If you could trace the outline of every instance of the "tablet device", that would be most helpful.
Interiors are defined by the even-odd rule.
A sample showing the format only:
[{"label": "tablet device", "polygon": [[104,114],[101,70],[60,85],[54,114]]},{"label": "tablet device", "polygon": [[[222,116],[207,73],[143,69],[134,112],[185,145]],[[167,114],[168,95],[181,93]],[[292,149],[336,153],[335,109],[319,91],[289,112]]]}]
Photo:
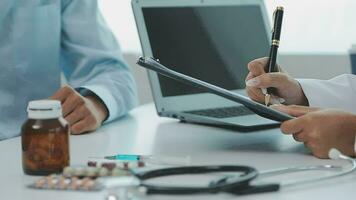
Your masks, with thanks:
[{"label": "tablet device", "polygon": [[137,63],[139,65],[150,70],[152,70],[162,75],[183,83],[188,84],[192,86],[197,87],[209,93],[211,93],[241,104],[245,106],[257,114],[265,118],[280,122],[282,122],[293,119],[295,118],[285,113],[280,112],[269,107],[254,101],[244,96],[214,85],[174,71],[161,64],[157,59],[146,57],[140,57]]}]

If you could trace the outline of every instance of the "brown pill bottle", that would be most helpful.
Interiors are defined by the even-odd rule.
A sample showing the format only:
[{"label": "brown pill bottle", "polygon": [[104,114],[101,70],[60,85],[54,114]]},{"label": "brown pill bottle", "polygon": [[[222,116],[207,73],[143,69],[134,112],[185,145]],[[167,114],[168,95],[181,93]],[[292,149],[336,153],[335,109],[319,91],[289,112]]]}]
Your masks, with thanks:
[{"label": "brown pill bottle", "polygon": [[61,104],[59,101],[51,100],[30,101],[27,109],[28,113],[28,120],[23,124],[21,132],[22,142],[22,163],[24,172],[29,175],[48,175],[54,173],[61,173],[64,167],[69,166],[70,159],[69,152],[69,128],[68,124],[62,116]]}]

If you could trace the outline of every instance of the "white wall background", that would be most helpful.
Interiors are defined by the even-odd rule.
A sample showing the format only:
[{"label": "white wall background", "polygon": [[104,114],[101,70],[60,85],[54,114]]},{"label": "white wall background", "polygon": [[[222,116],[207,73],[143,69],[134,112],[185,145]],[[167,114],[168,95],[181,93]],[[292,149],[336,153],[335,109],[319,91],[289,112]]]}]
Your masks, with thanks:
[{"label": "white wall background", "polygon": [[[286,11],[283,31],[282,36],[281,52],[296,53],[303,53],[307,52],[314,53],[346,53],[354,42],[356,44],[356,0],[340,0],[336,1],[318,0],[265,0],[271,17],[274,8],[278,5],[283,5]],[[124,52],[140,52],[140,44],[132,12],[130,0],[99,0],[102,12],[112,30],[116,34]]]},{"label": "white wall background", "polygon": [[131,0],[98,0],[102,13],[111,29],[117,37],[122,48],[125,53],[129,52],[130,53],[137,53],[141,52],[140,44],[133,13],[131,7]]}]

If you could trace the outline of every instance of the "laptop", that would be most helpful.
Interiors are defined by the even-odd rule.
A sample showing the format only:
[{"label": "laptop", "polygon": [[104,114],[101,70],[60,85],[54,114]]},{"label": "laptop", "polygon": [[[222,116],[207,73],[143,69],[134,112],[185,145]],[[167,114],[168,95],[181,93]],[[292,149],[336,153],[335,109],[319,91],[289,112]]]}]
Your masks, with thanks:
[{"label": "laptop", "polygon": [[[271,30],[265,5],[263,0],[137,0],[131,0],[144,56],[156,58],[173,70],[239,94],[247,96],[245,90],[245,79],[248,73],[247,64],[254,59],[268,56],[270,45],[270,34]],[[208,93],[202,90],[160,75],[152,71],[147,71],[157,112],[159,116],[178,119],[184,122],[203,124],[222,127],[238,128],[242,131],[246,131],[276,127],[280,123],[275,121],[258,116],[246,107],[230,100]]]}]

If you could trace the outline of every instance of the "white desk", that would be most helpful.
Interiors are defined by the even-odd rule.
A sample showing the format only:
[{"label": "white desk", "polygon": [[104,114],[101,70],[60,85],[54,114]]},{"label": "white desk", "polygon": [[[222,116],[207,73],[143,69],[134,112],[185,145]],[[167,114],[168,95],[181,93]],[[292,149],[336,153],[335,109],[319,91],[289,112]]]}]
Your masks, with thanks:
[{"label": "white desk", "polygon": [[[293,141],[290,137],[282,135],[278,129],[262,131],[251,134],[245,134],[234,131],[188,124],[179,123],[174,120],[157,117],[153,105],[149,104],[140,107],[131,112],[130,115],[118,121],[106,125],[95,133],[79,136],[71,136],[71,164],[85,164],[89,156],[102,155],[108,155],[120,153],[151,154],[178,155],[191,155],[193,165],[232,164],[250,165],[262,170],[298,165],[307,165],[331,163],[336,164],[346,164],[341,161],[319,160],[308,154],[307,150],[301,145]],[[90,199],[101,200],[105,197],[106,192],[73,192],[41,191],[28,189],[24,186],[39,178],[24,175],[22,170],[20,137],[0,142],[0,200],[18,200],[27,199],[42,200]],[[193,197],[199,199],[282,199],[319,199],[328,200],[342,198],[352,199],[356,198],[356,174],[324,182],[295,188],[282,189],[281,192],[238,197],[226,194],[214,195],[198,195]],[[153,196],[148,199],[182,199],[182,196]],[[283,180],[300,178],[299,174],[284,176]],[[315,176],[315,172],[302,175],[308,177]],[[183,196],[183,199],[191,199],[192,196]]]}]

